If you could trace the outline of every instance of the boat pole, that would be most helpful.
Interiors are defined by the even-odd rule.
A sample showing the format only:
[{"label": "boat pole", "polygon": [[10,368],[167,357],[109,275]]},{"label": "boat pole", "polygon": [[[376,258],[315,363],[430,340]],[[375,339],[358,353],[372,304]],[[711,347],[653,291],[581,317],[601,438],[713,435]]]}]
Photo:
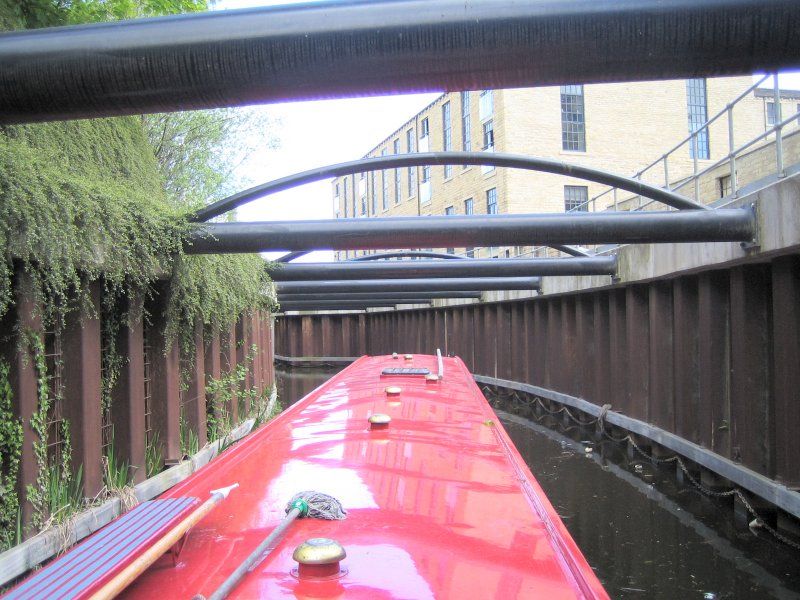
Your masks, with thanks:
[{"label": "boat pole", "polygon": [[240,485],[236,483],[228,487],[211,491],[208,499],[183,520],[164,535],[146,551],[89,598],[92,600],[105,600],[114,598],[129,585],[151,565],[178,542],[191,528],[220,503],[227,498],[230,492]]},{"label": "boat pole", "polygon": [[[219,588],[210,595],[207,600],[224,600],[232,592],[242,579],[274,549],[275,542],[280,539],[292,522],[299,517],[307,517],[331,520],[340,520],[345,518],[346,512],[337,499],[322,493],[309,491],[299,493],[292,498],[286,508],[286,515],[283,519],[275,528],[228,577]],[[205,600],[204,596],[198,594],[191,600]]]}]

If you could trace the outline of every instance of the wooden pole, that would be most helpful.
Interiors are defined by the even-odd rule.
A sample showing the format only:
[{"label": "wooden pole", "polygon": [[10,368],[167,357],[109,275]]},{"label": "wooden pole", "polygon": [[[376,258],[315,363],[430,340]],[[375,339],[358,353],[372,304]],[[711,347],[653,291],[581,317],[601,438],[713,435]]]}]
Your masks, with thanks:
[{"label": "wooden pole", "polygon": [[223,500],[227,497],[230,491],[238,487],[238,482],[229,487],[211,491],[211,497],[207,500],[182,521],[168,532],[110,581],[91,596],[89,600],[110,600],[118,595],[151,565],[174,545],[179,542],[182,536]]}]

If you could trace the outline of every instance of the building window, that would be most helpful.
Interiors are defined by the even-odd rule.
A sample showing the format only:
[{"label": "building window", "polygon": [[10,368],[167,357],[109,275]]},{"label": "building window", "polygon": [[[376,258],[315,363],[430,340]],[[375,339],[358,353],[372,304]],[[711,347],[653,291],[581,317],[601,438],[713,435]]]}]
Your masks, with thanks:
[{"label": "building window", "polygon": [[564,187],[565,211],[588,211],[588,186],[572,186],[568,185]]},{"label": "building window", "polygon": [[423,166],[422,169],[422,183],[426,183],[430,181],[430,166]]},{"label": "building window", "polygon": [[427,117],[422,119],[421,124],[421,137],[428,137],[429,135],[429,121]]},{"label": "building window", "polygon": [[358,190],[358,194],[360,198],[360,202],[361,208],[360,215],[363,217],[367,216],[367,190],[366,173],[361,173],[359,179]]},{"label": "building window", "polygon": [[707,113],[706,79],[700,79],[690,79],[686,81],[687,97],[687,106],[689,129],[690,134],[696,132],[695,142],[690,140],[689,145],[690,158],[695,158],[695,143],[697,150],[697,158],[702,159],[710,159],[710,153],[708,131],[707,127],[701,130],[702,125],[708,120]]},{"label": "building window", "polygon": [[[400,203],[401,195],[401,188],[400,169],[395,167],[395,204]],[[394,154],[397,155],[400,153],[400,143],[399,139],[395,139],[393,145]]]},{"label": "building window", "polygon": [[[416,178],[416,168],[412,166],[408,168],[408,196],[412,198],[415,194]],[[414,130],[413,128],[406,131],[408,153],[414,153]]]},{"label": "building window", "polygon": [[497,193],[496,188],[492,188],[486,191],[487,207],[487,214],[492,215],[498,213],[497,200]]},{"label": "building window", "polygon": [[732,193],[731,177],[730,175],[726,175],[718,178],[718,189],[720,198],[724,198]]},{"label": "building window", "polygon": [[470,215],[474,214],[474,205],[473,200],[474,199],[470,198],[464,201],[465,215]]},{"label": "building window", "polygon": [[483,124],[483,150],[486,151],[490,151],[490,152],[494,150],[494,137],[493,122],[494,121],[490,120]]},{"label": "building window", "polygon": [[[443,151],[448,151],[452,150],[452,138],[451,123],[450,102],[446,102],[442,107],[443,139]],[[444,177],[446,179],[452,176],[452,165],[444,165]]]},{"label": "building window", "polygon": [[766,102],[766,125],[769,127],[773,126],[777,123],[776,119],[775,102]]},{"label": "building window", "polygon": [[473,247],[466,247],[465,250],[466,257],[471,258],[475,258],[475,254],[474,249]]},{"label": "building window", "polygon": [[493,90],[484,90],[480,92],[479,101],[479,118],[481,121],[493,117]]},{"label": "building window", "polygon": [[[470,116],[471,118],[470,109],[470,93],[467,91],[461,93],[462,119],[462,150],[466,152],[471,151],[471,127]],[[465,169],[468,165],[463,165]]]},{"label": "building window", "polygon": [[561,99],[562,143],[562,150],[586,152],[584,99],[583,85],[566,85],[560,87]]},{"label": "building window", "polygon": [[348,200],[348,191],[347,180],[346,177],[343,181],[343,190],[344,194],[343,195],[344,217],[347,218],[348,216],[348,208],[347,204]]}]

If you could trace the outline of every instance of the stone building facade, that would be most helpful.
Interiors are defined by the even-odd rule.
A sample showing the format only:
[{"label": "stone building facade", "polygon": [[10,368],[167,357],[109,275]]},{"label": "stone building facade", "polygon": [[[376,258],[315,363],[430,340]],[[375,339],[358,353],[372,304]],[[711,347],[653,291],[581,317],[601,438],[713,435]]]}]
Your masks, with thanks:
[{"label": "stone building facade", "polygon": [[[650,163],[657,163],[641,175],[642,180],[662,187],[668,180],[671,185],[727,156],[730,150],[727,117],[719,120],[697,135],[696,161],[691,143],[668,156],[666,168],[659,159],[689,135],[691,123],[695,128],[719,112],[754,83],[750,76],[723,78],[562,86],[445,93],[376,145],[366,157],[441,150],[502,152],[542,157],[593,167],[631,177]],[[571,209],[605,210],[616,202],[605,185],[546,173],[472,166],[434,166],[396,169],[338,177],[332,183],[334,213],[337,218],[360,218],[426,215],[555,212]],[[737,147],[766,131],[774,121],[773,95],[757,88],[734,106],[733,146]],[[520,248],[451,249],[478,257],[518,255]],[[800,110],[800,94],[782,94],[781,110],[784,117]],[[723,182],[703,186],[700,201],[711,202],[725,189]],[[339,252],[338,259],[352,258],[353,252]],[[691,198],[694,189],[683,189],[683,193]]]}]

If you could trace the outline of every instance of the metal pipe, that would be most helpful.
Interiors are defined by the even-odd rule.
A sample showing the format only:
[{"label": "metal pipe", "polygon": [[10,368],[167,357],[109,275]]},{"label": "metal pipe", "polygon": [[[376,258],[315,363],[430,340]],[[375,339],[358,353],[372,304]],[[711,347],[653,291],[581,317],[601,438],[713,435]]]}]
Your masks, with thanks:
[{"label": "metal pipe", "polygon": [[674,208],[708,210],[705,206],[674,192],[650,185],[638,180],[599,169],[539,157],[497,152],[429,152],[364,158],[357,160],[323,167],[294,174],[252,187],[210,204],[196,212],[191,221],[204,222],[250,202],[278,192],[321,180],[364,172],[416,166],[439,165],[484,165],[544,172],[579,178],[619,188],[663,203]]},{"label": "metal pipe", "polygon": [[733,110],[733,104],[728,104],[728,127],[729,147],[730,175],[731,191],[734,198],[738,197],[738,186],[736,168],[736,157],[734,153],[735,149],[734,123]]},{"label": "metal pipe", "polygon": [[300,293],[278,294],[278,302],[340,300],[374,300],[397,301],[403,303],[409,300],[422,300],[454,298],[462,299],[464,298],[481,299],[481,291],[441,291],[419,292],[408,291],[404,292],[351,292],[329,293]]},{"label": "metal pipe", "polygon": [[443,89],[455,90],[675,78],[747,73],[796,67],[800,53],[800,13],[795,0],[668,0],[629,0],[541,2],[434,0],[357,1],[353,0],[238,10],[11,33],[0,36],[0,123],[93,117],[215,107],[264,102]]},{"label": "metal pipe", "polygon": [[296,301],[281,303],[280,307],[282,311],[297,310],[321,310],[354,309],[361,309],[383,307],[393,307],[399,304],[414,304],[431,305],[431,299],[419,299],[417,300],[407,300],[399,302],[395,301],[382,301],[378,300],[372,301],[350,300],[316,301]]},{"label": "metal pipe", "polygon": [[226,253],[249,253],[266,251],[337,250],[432,247],[508,246],[542,244],[656,243],[663,242],[733,241],[752,240],[755,229],[755,216],[750,209],[719,209],[711,211],[694,211],[630,213],[568,213],[440,216],[269,222],[211,223],[200,226],[190,236],[185,248],[187,254]]},{"label": "metal pipe", "polygon": [[400,279],[329,280],[292,281],[288,282],[277,281],[275,285],[278,294],[339,293],[377,293],[384,292],[475,291],[530,290],[540,290],[541,280],[537,277],[498,277],[472,278]]},{"label": "metal pipe", "polygon": [[282,263],[287,263],[292,261],[296,259],[309,253],[308,251],[296,251],[294,252],[290,252],[287,254],[278,258],[275,262]]},{"label": "metal pipe", "polygon": [[783,147],[782,142],[782,127],[781,122],[782,120],[781,99],[779,83],[779,76],[777,72],[774,75],[773,99],[774,103],[774,121],[775,143],[777,174],[778,178],[784,177]]},{"label": "metal pipe", "polygon": [[616,256],[604,256],[603,257],[546,259],[483,259],[408,261],[363,263],[355,262],[309,263],[290,263],[271,271],[270,276],[275,281],[305,281],[313,279],[354,279],[377,278],[395,279],[437,277],[509,277],[555,275],[610,275],[616,272]]},{"label": "metal pipe", "polygon": [[458,255],[446,253],[422,251],[397,251],[393,252],[387,252],[356,257],[348,260],[358,262],[397,258],[426,258],[449,259],[463,259],[464,257]]}]

